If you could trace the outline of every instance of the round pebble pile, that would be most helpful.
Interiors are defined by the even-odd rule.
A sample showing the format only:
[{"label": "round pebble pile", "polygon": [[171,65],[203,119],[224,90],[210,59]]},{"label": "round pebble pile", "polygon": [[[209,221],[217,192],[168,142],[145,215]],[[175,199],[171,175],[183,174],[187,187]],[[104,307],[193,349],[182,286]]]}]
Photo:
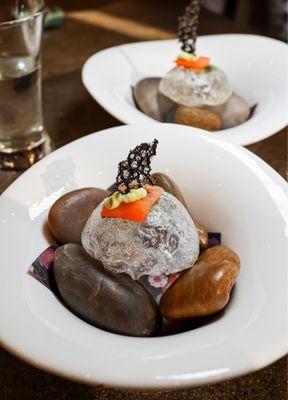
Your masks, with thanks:
[{"label": "round pebble pile", "polygon": [[[117,254],[108,251],[109,259],[109,268],[101,258],[103,253],[95,253],[95,247],[89,248],[94,240],[101,240],[96,232],[104,233],[106,239],[104,243],[108,250],[116,236],[109,236],[109,229],[113,229],[111,224],[115,219],[102,219],[99,213],[103,199],[108,192],[95,188],[83,188],[66,194],[56,201],[50,210],[48,221],[52,233],[62,245],[56,250],[53,268],[55,280],[63,302],[75,315],[97,327],[115,333],[132,336],[155,336],[176,333],[199,326],[199,319],[215,314],[224,308],[229,302],[230,294],[239,272],[240,262],[236,253],[224,246],[217,246],[207,249],[208,241],[207,229],[197,223],[194,224],[186,206],[184,198],[178,186],[166,174],[158,173],[152,175],[153,182],[166,190],[153,208],[143,226],[139,224],[133,235],[146,230],[157,233],[156,227],[164,224],[164,233],[160,232],[158,248],[154,242],[147,247],[137,244],[135,262],[128,265],[124,274],[119,267],[119,259],[121,255],[121,246],[117,248]],[[159,305],[150,292],[137,280],[142,274],[154,272],[167,274],[178,271],[178,276],[163,294]],[[122,262],[126,260],[133,240],[128,231],[135,222],[118,219],[119,229],[123,231],[121,242],[124,256]],[[156,256],[161,262],[155,270],[155,265],[147,260],[147,254]],[[167,209],[172,216],[168,224],[170,229],[165,225]],[[179,237],[178,242],[171,239],[171,235],[176,233]],[[140,258],[143,265],[136,265]],[[84,236],[84,248],[80,243]]]}]

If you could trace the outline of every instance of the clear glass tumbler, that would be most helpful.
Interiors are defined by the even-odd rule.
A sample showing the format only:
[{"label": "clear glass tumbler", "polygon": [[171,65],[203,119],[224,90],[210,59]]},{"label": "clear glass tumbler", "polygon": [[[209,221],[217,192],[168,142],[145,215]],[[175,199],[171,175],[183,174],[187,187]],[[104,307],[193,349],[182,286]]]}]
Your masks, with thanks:
[{"label": "clear glass tumbler", "polygon": [[41,41],[43,24],[44,2],[40,0],[29,0],[8,1],[0,8],[0,169],[25,169],[32,165],[50,151],[50,140],[43,127],[41,81]]}]

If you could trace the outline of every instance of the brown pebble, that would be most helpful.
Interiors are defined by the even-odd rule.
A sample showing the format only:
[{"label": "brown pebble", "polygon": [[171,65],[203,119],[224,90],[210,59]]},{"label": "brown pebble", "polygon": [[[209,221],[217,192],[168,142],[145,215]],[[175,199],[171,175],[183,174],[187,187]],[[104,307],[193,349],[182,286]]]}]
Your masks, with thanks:
[{"label": "brown pebble", "polygon": [[[178,186],[170,177],[163,173],[158,172],[152,174],[151,177],[154,184],[161,187],[167,192],[173,195],[186,207],[190,214],[191,214],[188,208],[183,195],[179,187]],[[197,229],[199,235],[200,243],[200,247],[202,251],[206,249],[208,245],[208,232],[206,228],[199,224],[200,223],[195,222],[195,225]],[[191,216],[193,220],[193,216],[191,215]]]},{"label": "brown pebble", "polygon": [[180,277],[168,288],[162,297],[160,303],[160,308],[164,317],[172,320],[186,318],[207,316],[215,313],[223,309],[227,304],[230,297],[230,293],[239,273],[240,265],[240,261],[238,255],[232,250],[224,246],[215,246],[204,251],[199,257],[195,265],[188,270],[182,273]]},{"label": "brown pebble", "polygon": [[207,229],[203,226],[196,222],[195,221],[195,225],[199,235],[200,243],[200,247],[201,251],[205,250],[208,246],[209,239],[208,234],[208,233]]},{"label": "brown pebble", "polygon": [[178,186],[170,177],[163,173],[157,172],[158,173],[154,173],[151,175],[152,181],[155,185],[162,187],[165,191],[171,194],[175,197],[187,208],[187,206],[184,198],[179,187]]},{"label": "brown pebble", "polygon": [[174,119],[175,119],[174,123],[185,125],[196,127],[202,129],[209,131],[215,131],[221,129],[221,118],[216,114],[208,110],[197,107],[193,107],[179,106],[176,110]]},{"label": "brown pebble", "polygon": [[96,188],[84,188],[69,192],[58,199],[52,206],[49,212],[48,219],[49,227],[56,239],[62,243],[76,243],[81,244],[81,235],[85,225],[92,212],[102,201],[105,197],[109,195],[109,192],[105,190]]}]

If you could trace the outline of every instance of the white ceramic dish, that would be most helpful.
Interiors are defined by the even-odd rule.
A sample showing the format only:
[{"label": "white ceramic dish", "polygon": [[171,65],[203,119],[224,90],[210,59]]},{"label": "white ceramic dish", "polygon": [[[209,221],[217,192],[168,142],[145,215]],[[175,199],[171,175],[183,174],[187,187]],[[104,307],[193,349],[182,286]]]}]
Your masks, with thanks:
[{"label": "white ceramic dish", "polygon": [[[229,34],[225,35],[215,35],[198,37],[197,52],[201,55],[207,55],[211,57],[212,63],[223,69],[231,82],[234,91],[245,98],[251,106],[257,103],[257,107],[251,119],[236,127],[210,134],[233,144],[247,145],[269,137],[287,125],[288,117],[288,73],[288,62],[287,45],[274,39],[254,35]],[[94,99],[111,114],[122,122],[129,124],[156,122],[137,109],[133,100],[131,88],[137,81],[145,77],[154,76],[162,76],[173,67],[173,62],[179,52],[179,43],[175,40],[165,40],[129,44],[110,48],[99,52],[88,59],[83,68],[82,77],[84,84]]]},{"label": "white ceramic dish", "polygon": [[[0,271],[0,341],[5,348],[39,368],[90,384],[99,383],[121,387],[158,388],[173,388],[210,383],[234,377],[261,368],[284,355],[287,349],[286,333],[287,233],[288,208],[286,183],[273,169],[247,150],[217,139],[208,133],[186,127],[166,124],[151,124],[142,126],[122,126],[84,137],[52,153],[18,178],[0,197],[1,266]],[[159,139],[158,154],[153,161],[153,170],[169,173],[180,185],[196,220],[212,231],[222,232],[223,243],[231,247],[241,256],[242,268],[230,305],[223,316],[210,324],[189,332],[163,338],[131,338],[108,333],[85,323],[67,310],[52,293],[27,273],[29,265],[52,241],[45,226],[49,206],[64,192],[87,186],[108,187],[115,177],[118,162],[126,157],[129,149],[142,142],[155,138]]]}]

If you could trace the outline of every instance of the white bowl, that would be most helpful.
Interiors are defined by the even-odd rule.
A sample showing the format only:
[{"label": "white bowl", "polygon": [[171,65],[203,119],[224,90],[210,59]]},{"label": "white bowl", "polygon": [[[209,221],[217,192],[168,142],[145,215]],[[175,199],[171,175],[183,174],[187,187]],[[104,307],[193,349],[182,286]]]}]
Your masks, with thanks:
[{"label": "white bowl", "polygon": [[[288,68],[287,45],[274,39],[254,35],[228,34],[223,35],[199,36],[197,44],[197,52],[201,55],[206,55],[210,57],[213,63],[225,71],[235,92],[244,97],[251,107],[257,103],[257,107],[251,119],[236,127],[212,133],[210,134],[233,144],[247,145],[267,138],[287,125],[288,117],[288,76],[287,72]],[[97,102],[112,115],[124,123],[131,124],[151,123],[155,121],[137,109],[133,100],[131,87],[142,78],[150,76],[162,76],[173,67],[174,61],[179,51],[179,43],[175,40],[165,40],[135,43],[113,47],[99,52],[88,59],[83,68],[82,75],[83,82],[87,89]]]},{"label": "white bowl", "polygon": [[[52,153],[18,178],[0,197],[1,266],[0,271],[0,340],[4,347],[35,366],[66,377],[92,384],[100,383],[119,387],[172,388],[209,383],[231,378],[263,367],[284,355],[287,349],[285,318],[286,314],[287,242],[287,190],[285,181],[266,164],[247,150],[217,139],[213,135],[194,129],[182,126],[166,124],[151,124],[142,126],[122,126],[84,137]],[[105,332],[85,323],[66,309],[52,293],[27,273],[29,265],[53,241],[45,227],[49,206],[62,194],[73,189],[90,186],[107,187],[114,181],[118,162],[126,157],[129,149],[142,142],[155,138],[159,139],[158,154],[153,161],[153,170],[166,172],[178,182],[196,219],[211,231],[221,232],[224,243],[239,253],[242,264],[241,271],[230,305],[222,317],[209,324],[189,332],[163,338],[132,338]]]}]

